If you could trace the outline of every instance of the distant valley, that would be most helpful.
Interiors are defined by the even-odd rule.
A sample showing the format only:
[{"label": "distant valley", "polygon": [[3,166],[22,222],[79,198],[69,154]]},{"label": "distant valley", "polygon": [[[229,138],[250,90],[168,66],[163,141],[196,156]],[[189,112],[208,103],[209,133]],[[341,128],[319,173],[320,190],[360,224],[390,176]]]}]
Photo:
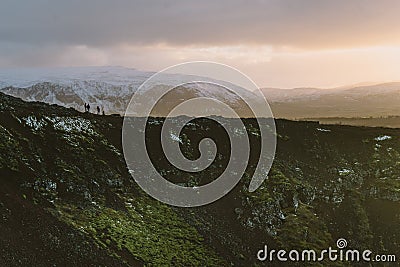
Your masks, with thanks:
[{"label": "distant valley", "polygon": [[271,104],[274,115],[279,118],[295,119],[316,118],[330,118],[334,117],[351,118],[376,118],[400,115],[400,82],[393,82],[373,85],[361,86],[346,88],[324,89],[309,88],[287,89],[279,89],[265,88],[261,90]]}]

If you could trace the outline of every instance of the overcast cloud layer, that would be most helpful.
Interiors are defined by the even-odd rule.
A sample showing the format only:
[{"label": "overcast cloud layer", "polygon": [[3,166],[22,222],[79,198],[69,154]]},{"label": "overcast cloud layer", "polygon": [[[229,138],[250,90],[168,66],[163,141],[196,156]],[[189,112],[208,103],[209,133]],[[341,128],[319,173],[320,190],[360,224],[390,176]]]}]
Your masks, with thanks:
[{"label": "overcast cloud layer", "polygon": [[110,1],[100,0],[84,1],[72,0],[66,1],[46,0],[22,1],[2,0],[0,11],[0,35],[2,41],[28,44],[51,44],[101,46],[125,43],[144,44],[165,43],[178,45],[203,44],[211,45],[252,43],[299,47],[330,47],[339,44],[346,45],[359,45],[371,40],[381,44],[389,41],[393,43],[394,34],[398,42],[400,37],[400,1],[393,0],[389,1],[362,0],[348,1],[289,1],[281,0],[259,1],[230,0],[220,1],[167,1]]},{"label": "overcast cloud layer", "polygon": [[[257,64],[269,62],[274,58],[274,53],[301,51],[313,51],[378,46],[398,46],[400,42],[400,1],[394,0],[376,1],[372,0],[302,1],[275,0],[263,1],[226,0],[218,1],[110,1],[100,0],[82,1],[74,0],[64,1],[48,0],[22,1],[2,0],[0,4],[0,67],[121,64],[139,68],[160,68],[172,63],[178,63],[185,60],[204,59],[228,61],[234,58],[237,66],[241,64]],[[256,51],[257,55],[247,54]]]}]

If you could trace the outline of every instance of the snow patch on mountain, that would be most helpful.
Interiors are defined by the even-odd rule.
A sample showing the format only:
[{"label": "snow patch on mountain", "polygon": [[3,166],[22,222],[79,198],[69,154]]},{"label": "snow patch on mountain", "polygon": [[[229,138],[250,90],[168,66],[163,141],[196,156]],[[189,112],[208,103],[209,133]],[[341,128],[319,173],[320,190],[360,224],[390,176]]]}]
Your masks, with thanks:
[{"label": "snow patch on mountain", "polygon": [[[120,67],[70,67],[72,68],[32,69],[16,69],[0,70],[0,91],[7,94],[21,98],[27,101],[37,101],[60,105],[84,111],[84,103],[89,103],[91,107],[91,111],[95,112],[97,105],[108,114],[113,113],[124,114],[127,107],[133,95],[143,83],[145,81],[155,73]],[[200,97],[208,97],[218,99],[230,104],[238,104],[241,100],[238,95],[223,88],[219,88],[213,84],[196,82],[185,86],[186,90],[178,88],[176,91],[175,98],[187,98],[191,96]],[[171,85],[182,84],[182,81],[199,81],[201,77],[195,76],[176,74],[162,74],[162,79],[163,85]],[[207,82],[214,81],[225,86],[235,87],[235,91],[248,98],[256,99],[258,97],[254,93],[226,82],[217,81],[207,78]],[[152,101],[152,92],[149,93],[149,101]],[[145,90],[156,90],[158,89],[149,87]],[[140,93],[146,93],[149,91],[140,91]]]}]

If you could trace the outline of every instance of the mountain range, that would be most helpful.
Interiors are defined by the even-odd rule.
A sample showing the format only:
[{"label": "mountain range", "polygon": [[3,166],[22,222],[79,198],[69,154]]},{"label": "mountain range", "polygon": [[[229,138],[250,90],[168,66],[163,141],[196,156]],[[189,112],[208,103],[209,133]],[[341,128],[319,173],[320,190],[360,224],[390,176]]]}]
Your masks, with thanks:
[{"label": "mountain range", "polygon": [[[92,107],[102,106],[107,114],[124,114],[131,98],[142,83],[155,73],[120,67],[72,67],[70,68],[35,69],[9,69],[0,71],[0,91],[23,99],[27,101],[38,101],[83,110],[83,103],[90,103]],[[262,88],[261,90],[271,107],[274,116],[278,118],[297,119],[319,119],[322,123],[324,118],[375,118],[400,115],[400,82],[378,84],[368,83],[328,89],[312,88],[281,89],[275,88]],[[216,98],[238,109],[244,109],[241,101],[237,96],[225,90],[202,85],[185,87],[186,90],[177,90],[168,96],[168,100],[179,99],[187,99],[200,96]],[[159,106],[157,115],[166,115],[168,109],[165,102],[165,106]],[[363,121],[353,120],[349,122],[358,125],[370,125]],[[172,81],[182,78],[179,74],[169,76]],[[397,126],[400,119],[395,122],[387,122],[388,126]],[[372,126],[386,126],[378,122],[372,122]],[[244,92],[250,97],[257,99],[251,92]],[[241,110],[243,116],[249,115],[247,110]],[[335,120],[331,122],[346,123],[346,120]]]},{"label": "mountain range", "polygon": [[[102,107],[106,113],[124,114],[132,97],[137,91],[140,85],[155,73],[119,67],[82,67],[76,68],[34,69],[8,70],[0,72],[0,92],[21,98],[27,101],[37,101],[69,107],[79,110],[84,110],[84,103],[89,103],[93,109],[97,106]],[[234,93],[209,83],[190,83],[176,88],[165,96],[153,115],[166,116],[171,107],[175,106],[177,102],[197,97],[208,97],[219,100],[236,109],[241,116],[250,116],[249,110],[243,104],[243,100]],[[195,80],[201,80],[201,77],[176,74],[163,74],[163,83],[145,91],[146,95],[145,101],[152,101],[154,95],[162,86],[166,86],[190,79]],[[255,94],[235,85],[236,90],[240,90],[245,96],[261,103]],[[212,78],[207,80],[213,82]],[[227,84],[222,81],[222,85]]]},{"label": "mountain range", "polygon": [[262,91],[271,104],[274,113],[276,117],[293,119],[306,118],[341,117],[348,117],[346,118],[357,117],[362,118],[400,115],[400,107],[398,104],[400,100],[400,82],[392,82],[390,83],[384,83],[369,85],[358,85],[354,86],[329,89],[305,88],[287,89],[263,88]]}]

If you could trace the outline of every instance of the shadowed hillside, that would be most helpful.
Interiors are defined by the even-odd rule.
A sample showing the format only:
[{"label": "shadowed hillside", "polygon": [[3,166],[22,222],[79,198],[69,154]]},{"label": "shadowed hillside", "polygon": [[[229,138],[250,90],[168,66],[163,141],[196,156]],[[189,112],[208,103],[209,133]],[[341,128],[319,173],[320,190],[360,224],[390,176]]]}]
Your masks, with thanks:
[{"label": "shadowed hillside", "polygon": [[[395,129],[321,125],[317,123],[277,120],[278,140],[276,159],[267,181],[254,193],[247,192],[252,166],[233,191],[216,202],[199,208],[175,208],[162,204],[151,198],[139,188],[129,174],[121,150],[121,136],[122,118],[118,116],[99,116],[81,113],[71,109],[34,102],[28,103],[0,93],[0,175],[2,183],[0,195],[0,266],[61,266],[65,265],[106,266],[272,266],[267,262],[257,262],[256,253],[266,244],[273,249],[325,249],[336,244],[337,238],[346,238],[350,248],[369,249],[377,253],[400,253],[400,153],[399,130]],[[153,146],[151,153],[158,169],[166,178],[177,182],[193,185],[205,183],[222,172],[220,165],[215,163],[207,174],[190,176],[165,163],[158,146]],[[183,132],[188,144],[196,144],[202,136],[220,136],[218,126],[206,121],[199,120]],[[252,144],[257,142],[257,129],[250,118],[245,121]],[[152,118],[149,131],[156,134],[160,129],[162,118]],[[198,151],[195,146],[186,145],[181,147],[189,158],[195,158]],[[226,140],[220,139],[221,167],[228,154]],[[257,157],[252,154],[250,165],[255,164]]]}]

